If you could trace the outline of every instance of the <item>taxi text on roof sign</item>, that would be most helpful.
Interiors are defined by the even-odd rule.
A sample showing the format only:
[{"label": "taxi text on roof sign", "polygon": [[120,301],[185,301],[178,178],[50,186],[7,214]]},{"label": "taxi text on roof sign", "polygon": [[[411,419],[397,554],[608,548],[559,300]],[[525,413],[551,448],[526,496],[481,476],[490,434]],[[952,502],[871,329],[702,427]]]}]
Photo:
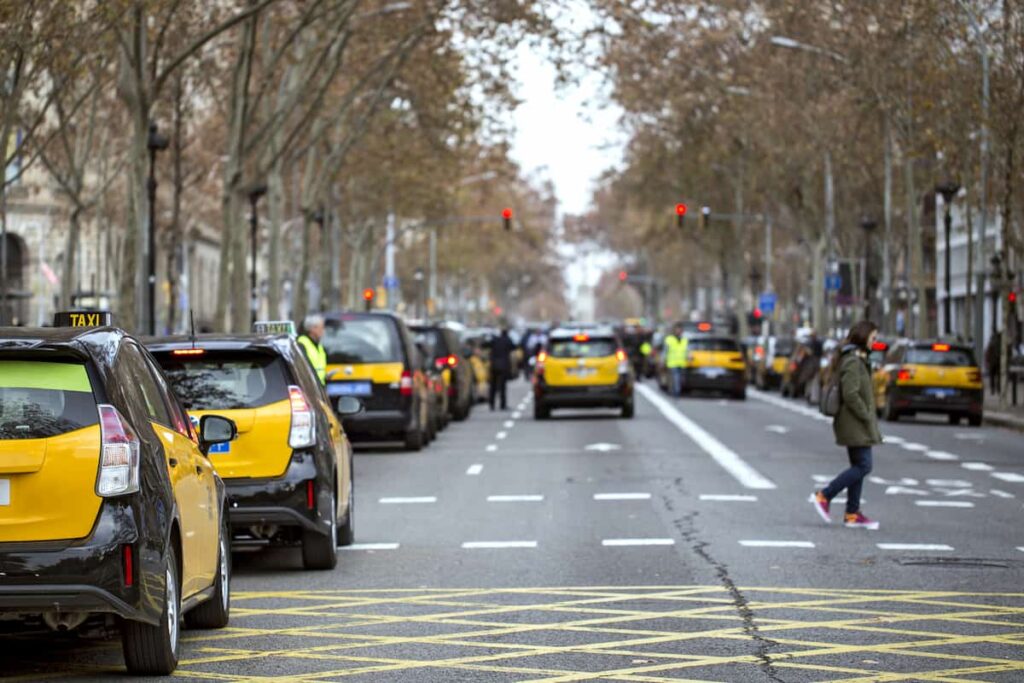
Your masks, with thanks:
[{"label": "taxi text on roof sign", "polygon": [[54,327],[96,327],[112,325],[112,314],[107,311],[63,311],[55,313],[54,322]]},{"label": "taxi text on roof sign", "polygon": [[297,335],[294,322],[290,320],[282,320],[280,321],[256,321],[253,325],[253,332],[257,334],[287,334],[293,336]]}]

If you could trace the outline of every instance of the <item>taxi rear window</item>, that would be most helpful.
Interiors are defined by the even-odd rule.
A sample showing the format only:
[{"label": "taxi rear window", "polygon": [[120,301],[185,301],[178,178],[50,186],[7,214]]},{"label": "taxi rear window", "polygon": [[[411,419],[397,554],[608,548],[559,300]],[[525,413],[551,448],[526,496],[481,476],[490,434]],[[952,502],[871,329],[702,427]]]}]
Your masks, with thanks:
[{"label": "taxi rear window", "polygon": [[5,440],[46,438],[56,436],[98,423],[98,411],[85,365],[80,363],[5,360],[0,362],[0,438]]},{"label": "taxi rear window", "polygon": [[176,356],[170,353],[160,353],[155,355],[172,387],[187,410],[223,410],[255,408],[288,399],[288,382],[283,361],[278,357],[267,354],[210,353],[194,356]]},{"label": "taxi rear window", "polygon": [[396,327],[392,320],[384,317],[365,317],[351,316],[336,320],[327,321],[322,343],[327,354],[328,363],[336,364],[341,363],[356,364],[367,363],[402,362],[401,346]]},{"label": "taxi rear window", "polygon": [[556,339],[551,342],[549,356],[553,358],[597,358],[613,356],[618,348],[616,343],[609,339],[592,339],[585,341],[577,341],[570,339]]},{"label": "taxi rear window", "polygon": [[737,342],[731,339],[713,338],[708,339],[691,339],[688,343],[688,350],[693,351],[709,351],[732,352],[739,352],[740,348]]},{"label": "taxi rear window", "polygon": [[935,350],[929,347],[920,348],[912,347],[907,349],[906,356],[904,363],[909,364],[960,367],[976,366],[973,354],[969,349],[954,348],[944,351]]},{"label": "taxi rear window", "polygon": [[792,354],[795,348],[795,343],[791,340],[779,340],[775,342],[774,353],[775,357],[789,356]]},{"label": "taxi rear window", "polygon": [[434,328],[413,328],[416,343],[423,345],[427,352],[432,358],[436,358],[449,355],[450,351],[443,333],[441,330]]}]

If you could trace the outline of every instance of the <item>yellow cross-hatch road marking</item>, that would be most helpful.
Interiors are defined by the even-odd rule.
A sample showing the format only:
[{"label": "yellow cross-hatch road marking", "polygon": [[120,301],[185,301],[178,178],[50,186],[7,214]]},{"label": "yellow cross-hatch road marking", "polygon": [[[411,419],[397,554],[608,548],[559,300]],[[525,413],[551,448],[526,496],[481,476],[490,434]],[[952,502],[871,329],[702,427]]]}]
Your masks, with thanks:
[{"label": "yellow cross-hatch road marking", "polygon": [[[981,682],[1024,680],[1024,593],[1001,593],[766,587],[742,588],[745,604],[740,610],[729,590],[720,586],[591,587],[245,591],[233,593],[231,625],[218,631],[184,631],[184,651],[176,676],[183,679],[230,681],[447,681],[464,679],[496,681],[578,681],[601,680],[652,682],[761,680],[769,669],[781,680],[862,682],[875,681]],[[44,670],[48,678],[109,673],[119,670],[116,647],[89,644],[63,662],[47,653],[43,634],[0,651],[11,675],[26,680]]]}]

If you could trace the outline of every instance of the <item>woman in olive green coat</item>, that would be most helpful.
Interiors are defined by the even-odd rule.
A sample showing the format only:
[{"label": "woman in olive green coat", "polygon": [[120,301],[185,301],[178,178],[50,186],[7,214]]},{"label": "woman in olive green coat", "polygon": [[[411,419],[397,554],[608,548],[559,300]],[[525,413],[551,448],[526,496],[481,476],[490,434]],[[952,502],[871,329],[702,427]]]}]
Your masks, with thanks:
[{"label": "woman in olive green coat", "polygon": [[860,506],[863,481],[872,470],[872,446],[882,443],[874,403],[874,394],[867,353],[877,336],[877,326],[869,321],[860,321],[854,325],[840,350],[836,361],[841,399],[839,410],[834,419],[833,428],[837,444],[847,448],[850,466],[823,489],[812,494],[811,501],[818,513],[827,523],[831,523],[830,502],[842,489],[847,491],[846,512],[843,525],[852,528],[879,529],[879,524],[863,515]]}]

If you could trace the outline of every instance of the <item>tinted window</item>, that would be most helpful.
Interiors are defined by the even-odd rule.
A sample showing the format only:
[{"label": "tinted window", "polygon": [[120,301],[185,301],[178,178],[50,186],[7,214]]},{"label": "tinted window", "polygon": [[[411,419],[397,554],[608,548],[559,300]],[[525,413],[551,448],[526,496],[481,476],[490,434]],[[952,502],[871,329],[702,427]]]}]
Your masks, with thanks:
[{"label": "tinted window", "polygon": [[138,347],[130,343],[124,343],[121,348],[116,359],[117,373],[120,377],[127,377],[134,387],[137,387],[141,400],[140,406],[149,420],[154,421],[169,427],[172,426],[168,410],[160,391]]},{"label": "tinted window", "polygon": [[422,345],[430,358],[436,358],[449,355],[449,351],[447,341],[442,331],[438,329],[424,328],[413,328],[412,331],[416,343]]},{"label": "tinted window", "polygon": [[688,345],[688,350],[693,351],[712,351],[739,352],[740,348],[737,342],[731,339],[712,338],[710,339],[690,339]]},{"label": "tinted window", "polygon": [[774,354],[776,357],[789,356],[793,353],[795,346],[794,342],[791,340],[777,340],[774,349]]},{"label": "tinted window", "polygon": [[0,361],[0,439],[31,439],[52,437],[98,423],[98,413],[85,365],[78,363],[23,361]]},{"label": "tinted window", "polygon": [[579,342],[569,339],[555,340],[551,341],[549,355],[553,358],[595,358],[606,357],[614,355],[617,349],[617,345],[613,340],[603,339],[592,339],[587,341]]},{"label": "tinted window", "polygon": [[223,410],[253,408],[287,399],[287,382],[282,359],[268,354],[210,353],[199,356],[176,356],[158,353],[157,358],[174,391],[184,404],[187,410]]},{"label": "tinted window", "polygon": [[370,317],[346,316],[339,320],[327,320],[325,333],[322,343],[327,353],[329,363],[346,363],[350,364],[365,363],[402,362],[401,344],[395,324],[391,319],[383,317]]},{"label": "tinted window", "polygon": [[976,365],[973,354],[970,350],[953,348],[948,351],[936,351],[928,347],[923,348],[909,348],[906,353],[905,363],[910,364],[946,366],[960,367]]}]

